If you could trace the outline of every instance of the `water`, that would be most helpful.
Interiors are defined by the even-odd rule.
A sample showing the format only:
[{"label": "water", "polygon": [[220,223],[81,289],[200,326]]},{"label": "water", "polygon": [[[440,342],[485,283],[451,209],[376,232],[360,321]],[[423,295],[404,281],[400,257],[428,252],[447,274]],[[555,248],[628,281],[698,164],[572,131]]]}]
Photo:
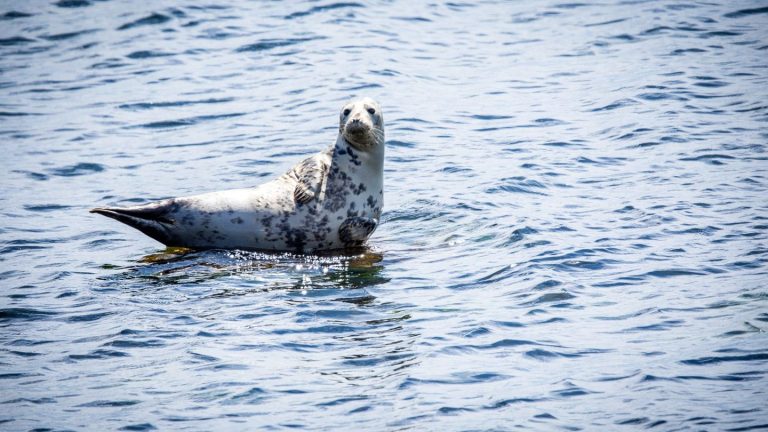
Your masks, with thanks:
[{"label": "water", "polygon": [[[511,2],[427,3],[409,2],[138,2],[65,0],[0,3],[0,134],[3,150],[0,237],[0,430],[509,430],[519,427],[536,430],[758,430],[768,425],[768,270],[768,127],[768,5],[764,2]],[[364,253],[313,257],[216,251],[185,254],[164,248],[136,231],[86,211],[93,206],[136,204],[156,199],[259,184],[334,141],[338,109],[347,98],[365,94],[382,102],[388,137],[384,219]]]}]

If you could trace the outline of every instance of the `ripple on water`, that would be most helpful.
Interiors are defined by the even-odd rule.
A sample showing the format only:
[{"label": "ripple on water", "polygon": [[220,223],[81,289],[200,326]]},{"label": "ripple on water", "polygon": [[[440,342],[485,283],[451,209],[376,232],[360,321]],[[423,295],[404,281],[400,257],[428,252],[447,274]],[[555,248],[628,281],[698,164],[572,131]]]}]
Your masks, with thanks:
[{"label": "ripple on water", "polygon": [[4,38],[0,38],[0,46],[10,46],[21,45],[33,42],[35,40],[24,37],[16,36],[14,37]]},{"label": "ripple on water", "polygon": [[9,11],[0,15],[0,20],[10,20],[24,18],[32,17],[34,15],[29,13],[17,11]]},{"label": "ripple on water", "polygon": [[257,42],[242,46],[236,49],[237,52],[255,52],[271,50],[277,48],[285,47],[300,44],[306,42],[324,39],[324,37],[305,37],[303,38],[271,39],[264,39]]},{"label": "ripple on water", "polygon": [[171,120],[155,121],[138,125],[127,126],[127,128],[167,129],[183,127],[196,125],[204,122],[213,121],[237,117],[245,115],[245,113],[225,113],[227,114],[208,115]]},{"label": "ripple on water", "polygon": [[87,175],[101,172],[106,169],[104,165],[91,162],[80,162],[76,164],[48,169],[47,172],[51,175],[63,177],[71,177]]},{"label": "ripple on water", "polygon": [[331,3],[326,5],[316,6],[304,11],[296,12],[290,14],[285,16],[285,19],[289,20],[304,17],[318,13],[329,11],[337,9],[349,9],[364,8],[364,5],[359,3],[353,2],[339,2],[337,3]]},{"label": "ripple on water", "polygon": [[179,107],[203,104],[214,104],[230,102],[235,99],[231,97],[225,98],[213,98],[193,100],[175,101],[151,102],[144,102],[124,104],[119,105],[118,107],[126,110],[137,111],[155,109],[174,107]]},{"label": "ripple on water", "polygon": [[138,27],[150,25],[157,25],[166,23],[171,21],[171,17],[163,14],[157,13],[152,13],[152,14],[131,22],[122,25],[117,28],[117,30],[125,30],[132,29]]},{"label": "ripple on water", "polygon": [[123,426],[117,430],[123,431],[140,432],[157,430],[157,427],[150,423],[140,423],[134,424]]},{"label": "ripple on water", "polygon": [[90,29],[86,30],[71,32],[61,33],[50,35],[41,36],[42,39],[49,41],[59,41],[71,39],[76,38],[83,35],[94,33],[99,31],[99,29]]},{"label": "ripple on water", "polygon": [[491,194],[500,192],[529,194],[540,195],[548,195],[543,190],[548,188],[545,185],[538,181],[533,179],[529,179],[523,176],[516,176],[499,180],[505,184],[487,189],[486,192]]},{"label": "ripple on water", "polygon": [[57,315],[57,312],[37,309],[25,308],[4,308],[0,310],[0,322],[19,321],[17,320],[25,321],[38,320]]},{"label": "ripple on water", "polygon": [[[0,131],[6,175],[2,191],[0,335],[3,393],[2,427],[23,430],[88,427],[96,430],[237,429],[246,423],[257,429],[358,430],[476,430],[610,428],[749,430],[764,427],[765,363],[767,236],[765,130],[765,4],[715,2],[638,4],[630,10],[618,3],[437,2],[424,8],[401,0],[378,4],[352,1],[193,4],[170,0],[161,5],[90,0],[55,0],[30,6],[18,1],[1,9]],[[138,233],[86,213],[94,203],[139,204],[161,198],[258,185],[333,141],[340,104],[363,94],[382,101],[387,121],[386,202],[380,225],[366,250],[318,256],[165,249]]]},{"label": "ripple on water", "polygon": [[168,57],[176,55],[175,53],[171,53],[163,51],[155,50],[141,50],[135,51],[130,53],[126,55],[126,58],[137,60],[164,57]]},{"label": "ripple on water", "polygon": [[752,15],[763,14],[768,14],[768,7],[760,7],[758,8],[744,9],[731,12],[722,15],[727,18],[741,18],[748,17]]},{"label": "ripple on water", "polygon": [[79,8],[84,7],[91,6],[91,2],[87,0],[60,0],[53,4],[61,8]]}]

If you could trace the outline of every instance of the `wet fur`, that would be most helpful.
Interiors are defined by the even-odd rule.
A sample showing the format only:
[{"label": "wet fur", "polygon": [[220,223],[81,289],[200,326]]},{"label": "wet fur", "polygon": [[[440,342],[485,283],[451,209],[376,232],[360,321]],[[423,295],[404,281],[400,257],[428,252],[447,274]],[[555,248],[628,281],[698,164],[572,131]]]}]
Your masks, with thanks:
[{"label": "wet fur", "polygon": [[231,190],[178,198],[127,208],[96,208],[90,211],[112,218],[135,228],[166,245],[196,248],[230,248],[306,252],[337,249],[362,245],[377,227],[383,204],[384,127],[380,107],[375,101],[367,98],[346,104],[341,111],[339,132],[335,144],[324,151],[302,161],[278,178],[255,188]]}]

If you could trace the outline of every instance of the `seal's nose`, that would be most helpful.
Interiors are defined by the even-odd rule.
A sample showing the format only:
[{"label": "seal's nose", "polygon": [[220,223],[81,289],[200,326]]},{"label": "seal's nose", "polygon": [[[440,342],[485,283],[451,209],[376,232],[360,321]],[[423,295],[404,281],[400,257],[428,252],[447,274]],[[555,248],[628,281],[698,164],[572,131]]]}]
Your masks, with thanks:
[{"label": "seal's nose", "polygon": [[346,127],[346,133],[354,135],[360,135],[366,133],[367,127],[365,123],[361,119],[357,118],[350,119]]}]

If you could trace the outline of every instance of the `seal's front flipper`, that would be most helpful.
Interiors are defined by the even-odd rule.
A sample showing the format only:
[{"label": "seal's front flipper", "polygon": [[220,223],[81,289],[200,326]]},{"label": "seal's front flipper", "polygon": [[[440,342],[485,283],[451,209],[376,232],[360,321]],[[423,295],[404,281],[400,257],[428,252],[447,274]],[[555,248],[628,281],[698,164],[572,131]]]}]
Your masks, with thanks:
[{"label": "seal's front flipper", "polygon": [[351,217],[344,221],[339,228],[339,237],[346,247],[353,247],[362,245],[374,231],[378,224],[378,219],[359,217]]},{"label": "seal's front flipper", "polygon": [[299,164],[288,173],[298,180],[294,193],[294,199],[297,204],[305,204],[320,195],[329,164],[321,155],[306,159]]}]

